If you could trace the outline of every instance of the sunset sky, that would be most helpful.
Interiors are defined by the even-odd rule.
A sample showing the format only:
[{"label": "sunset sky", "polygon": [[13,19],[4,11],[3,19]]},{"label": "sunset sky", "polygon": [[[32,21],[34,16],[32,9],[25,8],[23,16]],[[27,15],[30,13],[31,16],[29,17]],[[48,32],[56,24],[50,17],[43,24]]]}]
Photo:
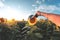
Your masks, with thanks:
[{"label": "sunset sky", "polygon": [[[6,18],[9,19],[16,18],[14,19],[20,20],[24,19],[27,20],[28,16],[32,14],[36,14],[34,13],[39,10],[40,11],[50,13],[60,14],[60,0],[0,0],[0,17]],[[41,18],[41,17],[40,16],[40,18]],[[42,18],[43,18],[43,17],[42,16]]]}]

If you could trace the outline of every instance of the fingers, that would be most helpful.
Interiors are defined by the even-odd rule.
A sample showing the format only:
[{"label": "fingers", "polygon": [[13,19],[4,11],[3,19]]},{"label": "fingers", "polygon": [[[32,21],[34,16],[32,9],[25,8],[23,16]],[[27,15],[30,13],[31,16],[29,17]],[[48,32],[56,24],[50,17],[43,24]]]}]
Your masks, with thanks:
[{"label": "fingers", "polygon": [[41,16],[41,12],[39,11],[38,11],[35,13],[39,16]]}]

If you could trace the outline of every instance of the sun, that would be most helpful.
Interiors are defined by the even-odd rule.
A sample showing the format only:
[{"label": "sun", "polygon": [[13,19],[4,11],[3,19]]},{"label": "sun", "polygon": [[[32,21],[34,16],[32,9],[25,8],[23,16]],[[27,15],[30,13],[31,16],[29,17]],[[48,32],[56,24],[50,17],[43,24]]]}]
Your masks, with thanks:
[{"label": "sun", "polygon": [[8,20],[13,19],[20,20],[20,16],[22,19],[20,12],[17,10],[13,8],[7,7],[9,8],[3,8],[5,9],[1,10],[0,15],[0,17],[7,18]]}]

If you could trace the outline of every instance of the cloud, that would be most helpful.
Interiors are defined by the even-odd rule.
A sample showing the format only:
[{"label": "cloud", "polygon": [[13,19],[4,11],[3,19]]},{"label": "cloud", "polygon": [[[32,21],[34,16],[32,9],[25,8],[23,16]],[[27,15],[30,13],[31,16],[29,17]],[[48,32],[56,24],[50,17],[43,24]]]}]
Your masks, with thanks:
[{"label": "cloud", "polygon": [[1,0],[4,1],[6,0]]},{"label": "cloud", "polygon": [[4,3],[2,3],[6,0],[0,0],[0,8],[4,7]]},{"label": "cloud", "polygon": [[40,4],[45,3],[46,0],[36,0],[36,4]]},{"label": "cloud", "polygon": [[37,6],[33,4],[32,6],[34,7]]},{"label": "cloud", "polygon": [[[35,4],[36,6],[33,5],[35,9],[31,10],[35,12],[39,10],[39,11],[48,12],[50,13],[51,12],[59,11],[60,12],[60,3],[58,4],[58,6],[55,5],[47,5],[47,4],[45,4],[46,0],[35,0],[36,4]],[[47,1],[52,1],[52,0],[47,0]],[[59,7],[58,7],[59,6]]]},{"label": "cloud", "polygon": [[5,0],[0,0],[1,2],[5,2]]},{"label": "cloud", "polygon": [[0,3],[0,8],[4,7],[4,4],[1,0]]},{"label": "cloud", "polygon": [[41,1],[37,0],[36,0],[36,4],[41,4]]},{"label": "cloud", "polygon": [[[51,0],[35,0],[35,4],[33,4],[37,6],[34,6],[34,8],[32,10],[33,13],[36,13],[36,11],[40,11],[50,13],[60,14],[60,3],[54,4],[55,5],[51,4],[48,3],[53,1]],[[46,2],[47,2],[47,3],[46,4]]]},{"label": "cloud", "polygon": [[56,11],[54,10],[60,11],[60,7],[58,7],[55,5],[40,5],[39,7],[35,8],[35,12],[36,11],[40,10],[39,11],[47,12],[51,12]]}]

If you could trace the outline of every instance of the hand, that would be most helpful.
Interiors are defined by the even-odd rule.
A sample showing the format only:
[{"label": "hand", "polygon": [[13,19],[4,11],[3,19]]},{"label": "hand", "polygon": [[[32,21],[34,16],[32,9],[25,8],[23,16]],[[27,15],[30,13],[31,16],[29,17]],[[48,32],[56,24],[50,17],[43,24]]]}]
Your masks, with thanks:
[{"label": "hand", "polygon": [[36,15],[41,16],[41,13],[43,12],[38,11],[37,10]]}]

